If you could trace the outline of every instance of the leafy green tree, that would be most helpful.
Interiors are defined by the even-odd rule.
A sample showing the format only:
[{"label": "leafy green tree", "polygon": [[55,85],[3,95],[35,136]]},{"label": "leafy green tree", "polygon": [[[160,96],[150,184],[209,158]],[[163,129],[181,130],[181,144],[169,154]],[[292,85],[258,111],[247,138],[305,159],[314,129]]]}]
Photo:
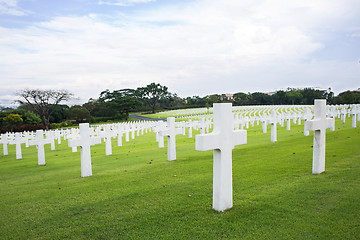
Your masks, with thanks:
[{"label": "leafy green tree", "polygon": [[92,117],[114,117],[116,114],[105,101],[98,99],[96,99],[90,98],[88,102],[82,105],[90,112],[90,113]]},{"label": "leafy green tree", "polygon": [[220,97],[220,95],[216,94],[212,94],[214,95],[209,95],[207,99],[207,102],[212,105],[214,104],[212,103],[219,103],[221,102]]},{"label": "leafy green tree", "polygon": [[170,93],[164,97],[159,100],[160,107],[162,108],[166,108],[179,107],[183,105],[184,105],[184,99],[181,98],[176,95],[178,94],[174,94]]},{"label": "leafy green tree", "polygon": [[294,90],[294,89],[288,92],[286,92],[286,96],[289,100],[290,99],[292,105],[296,104],[300,104],[303,96],[300,92],[299,90]]},{"label": "leafy green tree", "polygon": [[19,114],[14,114],[10,113],[9,115],[3,118],[3,123],[4,121],[5,125],[9,126],[11,129],[12,132],[14,127],[23,123],[23,120]]},{"label": "leafy green tree", "polygon": [[249,104],[249,95],[245,93],[240,92],[233,94],[233,99],[234,105],[245,105]]},{"label": "leafy green tree", "polygon": [[156,112],[156,107],[159,103],[160,100],[168,96],[169,92],[168,93],[168,88],[159,84],[153,83],[152,83],[144,87],[138,88],[136,92],[137,92],[138,96],[142,98],[149,104],[153,114],[154,113]]},{"label": "leafy green tree", "polygon": [[335,98],[335,103],[338,104],[356,104],[360,103],[360,92],[352,91],[348,91],[342,92]]},{"label": "leafy green tree", "polygon": [[70,107],[66,112],[67,119],[72,120],[74,120],[78,122],[78,123],[83,122],[90,119],[91,117],[89,110],[88,111],[85,107],[77,105],[73,105],[75,106]]},{"label": "leafy green tree", "polygon": [[311,88],[305,88],[298,91],[301,93],[302,97],[301,103],[307,105],[313,105],[315,99],[324,99],[326,98],[325,91],[323,91]]},{"label": "leafy green tree", "polygon": [[201,107],[205,106],[206,102],[206,99],[205,98],[201,98],[198,96],[194,96],[192,97],[187,97],[185,100],[187,105],[190,106],[194,106]]},{"label": "leafy green tree", "polygon": [[271,98],[272,99],[270,95],[260,92],[255,92],[251,94],[251,101],[249,102],[250,104],[259,105],[267,105],[272,104]]},{"label": "leafy green tree", "polygon": [[288,104],[289,101],[286,96],[286,92],[282,90],[277,91],[273,96],[272,94],[273,103],[277,105],[281,105]]},{"label": "leafy green tree", "polygon": [[53,123],[60,123],[66,120],[66,113],[69,108],[69,106],[61,104],[60,106],[60,104],[56,106],[52,106],[50,107],[54,108],[53,112],[50,118],[50,122]]},{"label": "leafy green tree", "polygon": [[130,111],[138,108],[142,103],[138,98],[136,90],[130,89],[126,89],[116,90],[112,92],[111,93],[108,89],[102,92],[101,92],[99,100],[102,102],[106,103],[109,108],[114,112],[118,114],[125,114],[126,121],[127,119],[128,121],[129,113]]}]

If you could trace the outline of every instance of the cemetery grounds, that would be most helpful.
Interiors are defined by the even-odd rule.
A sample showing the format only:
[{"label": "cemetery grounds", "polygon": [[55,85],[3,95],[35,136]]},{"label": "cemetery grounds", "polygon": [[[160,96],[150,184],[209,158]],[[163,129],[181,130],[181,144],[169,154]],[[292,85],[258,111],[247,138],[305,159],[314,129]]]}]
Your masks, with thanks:
[{"label": "cemetery grounds", "polygon": [[270,143],[270,132],[262,133],[261,125],[248,128],[248,144],[235,147],[233,151],[233,179],[234,207],[224,212],[217,212],[212,209],[212,171],[213,151],[195,151],[195,135],[198,131],[193,132],[193,138],[181,135],[176,137],[177,161],[167,161],[167,148],[159,148],[153,132],[135,137],[118,148],[113,138],[113,154],[105,157],[105,143],[91,146],[93,177],[80,178],[80,151],[73,153],[65,140],[61,145],[56,145],[56,150],[50,152],[50,145],[45,145],[46,166],[38,166],[36,146],[22,147],[23,157],[20,161],[15,159],[15,145],[9,145],[9,156],[0,155],[0,208],[1,216],[0,239],[359,239],[360,232],[360,127],[352,128],[350,118],[344,124],[337,117],[335,132],[326,131],[326,172],[318,175],[312,175],[312,157],[313,131],[306,138],[303,133],[303,125],[292,124],[290,132],[284,127],[278,126],[278,142]]}]

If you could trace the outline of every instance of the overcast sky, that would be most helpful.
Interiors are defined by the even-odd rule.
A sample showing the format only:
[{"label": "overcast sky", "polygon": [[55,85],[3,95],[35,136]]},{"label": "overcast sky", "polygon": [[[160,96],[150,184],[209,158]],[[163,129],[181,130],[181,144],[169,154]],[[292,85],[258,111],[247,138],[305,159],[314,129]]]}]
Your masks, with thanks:
[{"label": "overcast sky", "polygon": [[15,91],[26,88],[55,89],[67,89],[75,94],[79,99],[79,103],[84,103],[90,98],[98,98],[100,91],[142,87],[152,82],[168,86],[170,92],[176,93],[181,97],[219,93],[253,92],[258,91],[269,92],[290,87],[300,88],[307,87],[331,88],[335,93],[360,88],[360,0],[173,0],[0,0],[0,105],[7,106],[16,98]]}]

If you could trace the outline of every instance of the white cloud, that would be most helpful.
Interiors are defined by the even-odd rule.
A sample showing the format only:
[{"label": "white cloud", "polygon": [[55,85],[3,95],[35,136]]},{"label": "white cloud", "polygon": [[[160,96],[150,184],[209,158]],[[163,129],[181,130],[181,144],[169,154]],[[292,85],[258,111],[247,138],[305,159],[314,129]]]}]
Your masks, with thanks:
[{"label": "white cloud", "polygon": [[21,16],[26,15],[26,12],[17,7],[18,3],[18,0],[0,0],[0,15],[8,15]]},{"label": "white cloud", "polygon": [[136,4],[143,3],[154,2],[157,0],[100,0],[98,3],[101,5],[107,5],[124,6],[132,6]]},{"label": "white cloud", "polygon": [[342,15],[351,11],[351,6],[342,6],[340,0],[324,1],[258,1],[202,0],[185,6],[167,7],[131,15],[120,14],[112,17],[113,22],[108,22],[109,17],[92,14],[81,17],[57,17],[48,22],[39,23],[25,29],[14,29],[0,28],[0,76],[8,81],[7,88],[9,92],[26,87],[69,89],[85,101],[91,97],[96,97],[104,89],[136,88],[155,81],[170,87],[170,91],[177,92],[180,96],[201,95],[213,93],[245,91],[268,91],[288,87],[302,85],[306,86],[333,87],[338,86],[336,80],[342,73],[348,79],[341,82],[352,87],[356,81],[351,74],[358,74],[358,70],[349,63],[323,63],[312,59],[311,54],[325,46],[317,32],[330,24],[335,26],[343,18],[350,17]]}]

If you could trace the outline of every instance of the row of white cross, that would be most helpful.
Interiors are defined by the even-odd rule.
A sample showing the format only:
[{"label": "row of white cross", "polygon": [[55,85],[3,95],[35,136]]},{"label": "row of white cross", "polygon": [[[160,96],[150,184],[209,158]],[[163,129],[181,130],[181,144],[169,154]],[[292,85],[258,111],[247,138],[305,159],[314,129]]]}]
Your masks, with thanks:
[{"label": "row of white cross", "polygon": [[[282,123],[286,118],[287,124],[287,129],[290,130],[290,119],[296,120],[293,116],[277,114],[275,110],[271,110],[271,116],[264,115],[259,118],[249,118],[236,116],[234,121],[231,103],[223,104],[213,104],[214,116],[213,123],[214,127],[212,133],[206,134],[209,130],[212,120],[203,118],[201,122],[194,121],[175,123],[175,117],[168,118],[167,123],[161,122],[158,124],[152,123],[140,124],[135,128],[128,125],[112,125],[99,126],[95,129],[89,127],[89,124],[80,124],[79,133],[75,130],[67,134],[63,134],[64,138],[69,138],[68,146],[76,150],[77,146],[81,147],[81,177],[92,176],[91,155],[90,146],[101,143],[102,137],[106,143],[106,155],[111,155],[111,138],[118,137],[118,146],[122,146],[121,139],[124,132],[128,142],[129,138],[129,133],[132,132],[132,138],[134,138],[136,128],[138,132],[152,128],[156,134],[159,147],[164,147],[163,137],[168,137],[168,161],[176,160],[176,135],[181,134],[185,135],[185,128],[189,128],[189,137],[192,137],[192,128],[200,128],[200,134],[196,136],[195,149],[201,151],[213,150],[214,159],[213,168],[213,208],[218,211],[223,211],[232,207],[232,150],[235,146],[247,143],[247,132],[242,130],[244,125],[251,123],[253,125],[254,121],[261,121],[263,125],[263,130],[265,133],[267,124],[271,124],[271,142],[277,141],[276,132],[277,123]],[[305,120],[304,129],[304,135],[308,135],[308,131],[314,131],[313,162],[313,173],[318,174],[325,171],[325,133],[327,128],[335,129],[335,125],[334,118],[326,118],[326,100],[315,100],[314,120],[307,107],[301,117]],[[36,131],[36,139],[29,141],[29,145],[36,145],[38,150],[38,165],[45,165],[44,144],[49,144],[54,142],[54,138],[44,138],[44,134],[42,130]],[[20,137],[20,133],[15,133],[15,140],[17,148],[20,144],[20,156],[21,154],[21,144],[27,141]],[[356,116],[359,116],[359,112],[353,111],[353,117],[356,125]],[[4,141],[2,137],[1,142],[5,146]],[[298,114],[297,119],[301,120]]]}]

